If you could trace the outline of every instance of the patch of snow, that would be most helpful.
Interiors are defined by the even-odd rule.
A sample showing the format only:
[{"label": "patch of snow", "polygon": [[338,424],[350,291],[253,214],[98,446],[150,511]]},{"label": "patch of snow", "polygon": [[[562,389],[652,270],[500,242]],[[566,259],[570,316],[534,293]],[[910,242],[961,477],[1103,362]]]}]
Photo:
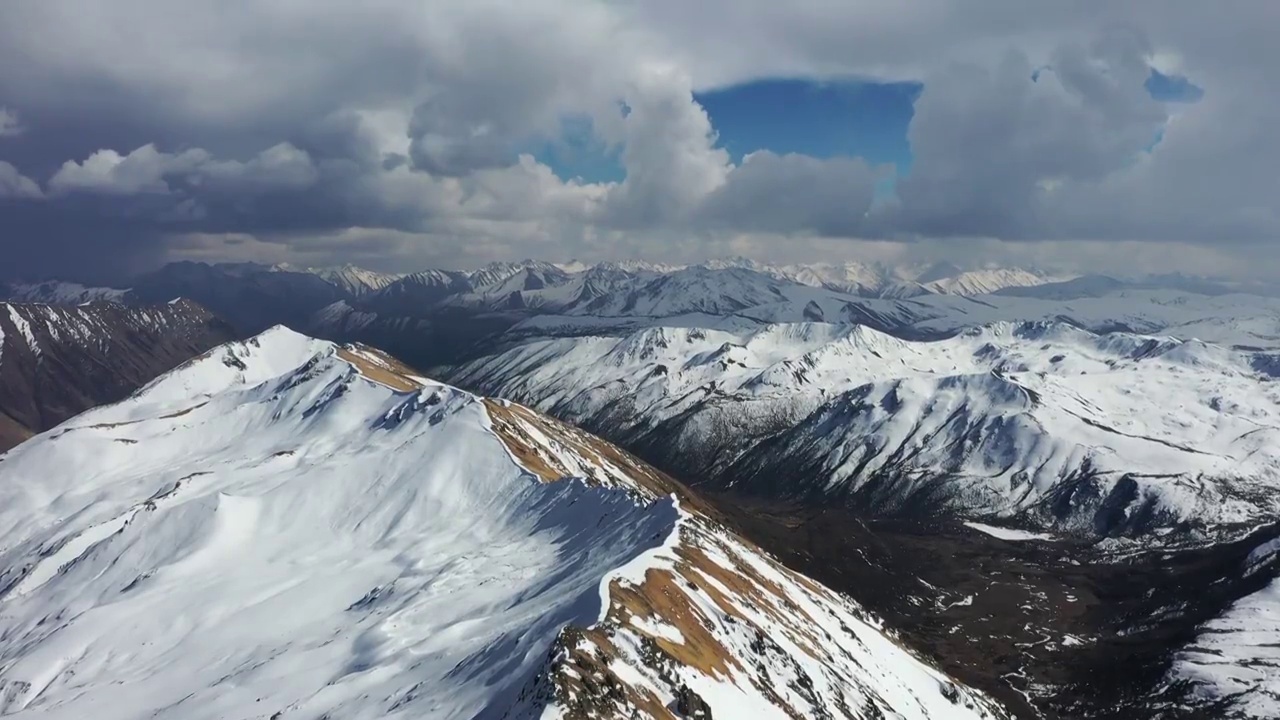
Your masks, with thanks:
[{"label": "patch of snow", "polygon": [[1045,540],[1052,540],[1056,538],[1052,534],[1033,532],[1011,528],[1000,527],[976,522],[964,522],[966,526],[983,533],[999,539],[1010,541]]},{"label": "patch of snow", "polygon": [[20,308],[14,305],[6,304],[10,319],[32,353],[38,356],[41,354],[41,349],[27,319],[24,317]]},{"label": "patch of snow", "polygon": [[1225,702],[1228,713],[1221,716],[1269,720],[1280,716],[1280,579],[1262,590],[1237,602],[1222,615],[1201,627],[1199,635],[1192,645],[1178,654],[1169,673],[1169,679],[1190,682],[1200,698],[1210,701]]}]

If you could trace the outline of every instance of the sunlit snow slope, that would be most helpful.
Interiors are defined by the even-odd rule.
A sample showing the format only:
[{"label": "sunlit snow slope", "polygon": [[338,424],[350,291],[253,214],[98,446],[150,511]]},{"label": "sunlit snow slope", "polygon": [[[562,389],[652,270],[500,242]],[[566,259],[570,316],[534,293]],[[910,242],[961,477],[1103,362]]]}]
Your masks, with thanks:
[{"label": "sunlit snow slope", "polygon": [[1061,323],[996,323],[935,341],[906,341],[863,326],[808,323],[772,325],[745,332],[653,327],[625,337],[583,337],[533,341],[462,366],[451,375],[458,384],[517,399],[641,449],[651,460],[687,468],[694,478],[779,498],[833,501],[886,513],[934,513],[943,510],[979,518],[1019,516],[1036,525],[1106,534],[1259,522],[1279,511],[1280,363],[1274,354],[1129,333],[1096,334]]},{"label": "sunlit snow slope", "polygon": [[[1202,626],[1195,642],[1178,654],[1168,676],[1168,681],[1189,683],[1198,697],[1221,703],[1223,718],[1280,718],[1280,580],[1273,580],[1264,588],[1237,601],[1221,615]],[[1246,577],[1260,572],[1267,566],[1280,561],[1280,540],[1273,540],[1255,549],[1249,556],[1244,573]]]},{"label": "sunlit snow slope", "polygon": [[226,345],[162,377],[120,404],[89,411],[0,457],[0,714],[24,718],[542,718],[683,717],[708,706],[716,718],[855,717],[956,718],[1005,717],[991,702],[912,657],[855,605],[777,564],[700,514],[698,502],[673,481],[605,443],[518,406],[486,400],[422,379],[373,350],[339,347],[276,328],[247,342]]}]

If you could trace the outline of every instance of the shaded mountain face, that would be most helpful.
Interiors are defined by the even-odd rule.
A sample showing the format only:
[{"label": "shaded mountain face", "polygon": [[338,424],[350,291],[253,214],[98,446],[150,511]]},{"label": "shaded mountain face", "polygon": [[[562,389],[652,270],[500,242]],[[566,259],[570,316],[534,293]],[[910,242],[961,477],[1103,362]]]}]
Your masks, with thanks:
[{"label": "shaded mountain face", "polygon": [[313,313],[329,304],[348,297],[347,292],[315,275],[250,264],[230,265],[210,265],[192,262],[171,263],[135,281],[126,301],[134,303],[162,303],[179,297],[192,299],[228,322],[242,334],[256,333],[277,323],[299,328],[304,327]]},{"label": "shaded mountain face", "polygon": [[673,479],[602,440],[519,405],[478,397],[418,376],[388,356],[364,347],[333,345],[277,327],[247,341],[223,345],[151,383],[123,402],[93,410],[16,448],[0,467],[0,711],[54,718],[208,718],[286,715],[355,718],[643,718],[868,717],[992,719],[1011,717],[995,701],[945,675],[906,649],[864,608],[782,565],[724,526],[715,511]]},{"label": "shaded mountain face", "polygon": [[118,401],[162,373],[235,336],[234,329],[192,301],[183,301],[147,307],[129,307],[108,302],[77,306],[0,303],[0,453],[31,435],[48,429],[91,407]]},{"label": "shaded mountain face", "polygon": [[363,299],[359,305],[373,312],[399,316],[419,316],[446,298],[461,293],[469,292],[473,287],[466,273],[448,271],[430,270],[405,276]]}]

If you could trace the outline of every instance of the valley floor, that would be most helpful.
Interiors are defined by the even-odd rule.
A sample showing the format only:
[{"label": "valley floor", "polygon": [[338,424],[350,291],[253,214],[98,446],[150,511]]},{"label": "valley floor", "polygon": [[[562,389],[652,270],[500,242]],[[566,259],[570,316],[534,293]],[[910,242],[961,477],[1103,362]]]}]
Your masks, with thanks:
[{"label": "valley floor", "polygon": [[1006,540],[954,521],[872,520],[838,508],[785,507],[740,495],[715,493],[707,495],[737,529],[789,566],[857,599],[903,633],[904,639],[963,682],[987,691],[1020,717],[1049,719],[1140,720],[1218,720],[1261,715],[1232,715],[1221,702],[1198,696],[1193,687],[1167,680],[1177,649],[1195,641],[1200,624],[1223,614],[1233,601],[1266,587],[1266,572],[1243,578],[1237,571],[1259,543],[1280,535],[1280,524],[1258,529],[1239,540],[1204,548],[1108,555],[1079,540],[1029,538],[1010,531]]}]

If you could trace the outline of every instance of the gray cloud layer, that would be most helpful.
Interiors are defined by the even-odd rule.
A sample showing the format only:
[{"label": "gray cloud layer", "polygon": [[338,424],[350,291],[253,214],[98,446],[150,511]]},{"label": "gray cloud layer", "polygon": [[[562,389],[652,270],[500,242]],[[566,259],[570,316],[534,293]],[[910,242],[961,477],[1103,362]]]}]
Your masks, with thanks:
[{"label": "gray cloud layer", "polygon": [[[773,3],[762,0],[592,2],[581,0],[347,3],[257,0],[230,8],[223,2],[14,0],[0,5],[0,220],[6,263],[16,274],[119,274],[181,252],[216,257],[219,248],[388,265],[461,264],[507,255],[666,255],[761,242],[797,246],[813,236],[921,241],[1169,241],[1264,257],[1277,238],[1280,146],[1267,131],[1280,106],[1265,74],[1280,58],[1269,29],[1280,26],[1280,8],[1267,0],[1234,3],[1230,13],[1195,3],[1134,2],[1026,3],[1021,0]],[[911,78],[925,83],[909,133],[915,164],[889,202],[876,202],[876,185],[888,171],[859,161],[757,152],[736,165],[716,143],[715,129],[693,98],[693,90],[770,76]],[[627,177],[620,183],[567,182],[521,151],[557,137],[565,118],[588,118],[601,146],[617,150]],[[1206,91],[1194,105],[1157,102],[1142,87],[1152,67],[1189,76]]]}]

